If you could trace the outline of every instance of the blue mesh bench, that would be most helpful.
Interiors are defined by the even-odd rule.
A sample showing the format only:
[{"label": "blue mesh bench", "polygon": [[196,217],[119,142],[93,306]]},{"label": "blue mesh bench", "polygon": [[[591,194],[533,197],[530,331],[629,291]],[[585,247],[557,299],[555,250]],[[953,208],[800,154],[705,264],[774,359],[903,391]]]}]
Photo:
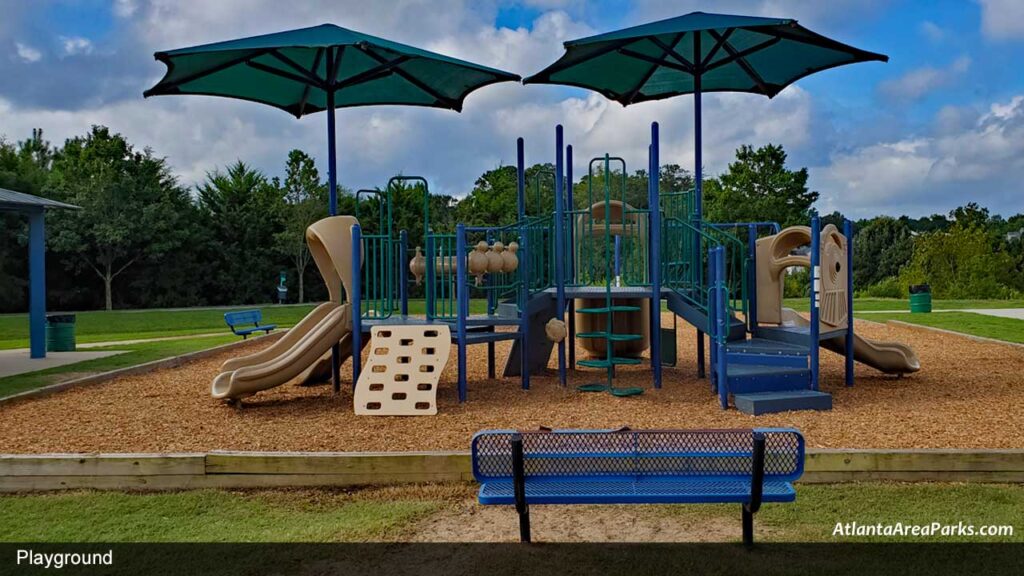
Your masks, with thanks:
[{"label": "blue mesh bench", "polygon": [[234,334],[241,336],[246,339],[249,334],[260,331],[268,333],[276,328],[276,324],[262,324],[262,315],[261,310],[248,310],[224,313],[224,317],[225,321]]},{"label": "blue mesh bench", "polygon": [[803,473],[804,439],[798,430],[768,428],[723,430],[623,430],[545,430],[524,432],[509,430],[480,431],[472,437],[473,476],[480,483],[479,502],[483,505],[514,505],[519,516],[521,541],[530,542],[529,504],[644,504],[741,503],[743,540],[748,547],[753,544],[753,516],[763,502],[793,502],[796,496],[792,483]]}]

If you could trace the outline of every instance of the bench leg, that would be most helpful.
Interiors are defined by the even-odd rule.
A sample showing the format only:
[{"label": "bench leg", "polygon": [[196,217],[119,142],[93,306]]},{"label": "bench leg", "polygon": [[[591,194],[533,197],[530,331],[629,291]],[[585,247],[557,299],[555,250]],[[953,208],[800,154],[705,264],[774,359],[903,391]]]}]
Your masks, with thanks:
[{"label": "bench leg", "polygon": [[753,546],[753,521],[754,513],[749,509],[748,505],[744,504],[742,505],[742,525],[743,543],[745,547],[749,548]]},{"label": "bench leg", "polygon": [[531,543],[531,534],[529,508],[525,503],[521,508],[517,505],[517,509],[519,520],[519,524],[520,538],[521,542],[527,543]]}]

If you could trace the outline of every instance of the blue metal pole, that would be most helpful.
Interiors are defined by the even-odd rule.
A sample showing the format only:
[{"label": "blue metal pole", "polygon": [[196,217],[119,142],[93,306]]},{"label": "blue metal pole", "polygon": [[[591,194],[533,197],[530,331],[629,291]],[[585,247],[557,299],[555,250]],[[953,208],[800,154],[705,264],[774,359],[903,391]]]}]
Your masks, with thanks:
[{"label": "blue metal pole", "polygon": [[528,227],[521,223],[519,228],[520,232],[519,270],[520,274],[520,311],[519,339],[521,367],[521,388],[528,391],[530,384],[529,343],[529,316],[528,312],[529,294],[529,288],[530,248],[528,240]]},{"label": "blue metal pole", "polygon": [[360,374],[362,341],[361,282],[362,242],[360,224],[352,227],[352,292],[350,296],[352,321],[352,386],[354,391]]},{"label": "blue metal pole", "polygon": [[[328,78],[327,99],[328,158],[329,200],[329,216],[337,216],[337,181],[336,148],[335,109],[334,78]],[[335,393],[340,391],[340,375],[341,353],[339,344],[334,344],[331,349],[332,380]],[[356,347],[353,351],[353,389],[357,380],[360,348]],[[326,70],[334,71],[334,51],[331,47],[326,50]],[[356,274],[353,280],[358,285],[360,275]],[[359,307],[355,306],[355,315],[359,316]],[[361,262],[357,259],[356,264]]]},{"label": "blue metal pole", "polygon": [[847,289],[846,297],[848,326],[845,341],[845,382],[847,386],[854,386],[854,333],[853,298],[854,294],[853,277],[853,258],[854,246],[853,242],[854,224],[850,219],[844,219],[844,234],[846,238],[847,253],[846,257]]},{"label": "blue metal pole", "polygon": [[[703,214],[702,189],[702,123],[701,119],[702,109],[702,71],[698,69],[694,73],[694,138],[695,142],[694,183],[694,212],[691,222],[694,227],[700,230]],[[700,264],[703,254],[701,248],[701,238],[699,233],[694,232],[693,266],[694,274],[698,279],[704,268]],[[703,378],[705,374],[704,355],[704,336],[702,331],[697,329],[697,340],[698,376]],[[695,64],[699,67],[701,50],[701,33],[694,33],[694,46]],[[705,283],[697,281],[697,290],[705,289]]]},{"label": "blue metal pole", "polygon": [[[564,228],[563,185],[564,163],[563,128],[560,124],[556,128],[556,167],[555,190],[555,256],[556,308],[556,317],[560,320],[564,320],[565,312],[564,253]],[[564,339],[558,342],[558,370],[560,384],[564,386],[567,382],[566,363],[566,343]]]},{"label": "blue metal pole", "polygon": [[748,277],[748,299],[749,303],[748,318],[748,327],[751,333],[755,332],[757,328],[757,308],[758,304],[757,297],[756,253],[757,229],[757,225],[748,225],[748,261],[747,265]]},{"label": "blue metal pole", "polygon": [[820,336],[820,326],[819,322],[820,310],[821,271],[820,266],[820,218],[814,211],[811,221],[811,252],[810,256],[811,268],[810,307],[810,329],[809,340],[811,379],[810,385],[812,390],[819,390],[819,374],[820,352],[819,346]]},{"label": "blue metal pole", "polygon": [[[569,267],[569,277],[575,285],[578,281],[576,274],[576,265],[575,228],[576,224],[574,196],[573,161],[573,145],[566,145],[566,173],[567,189],[566,193],[567,209],[570,214],[568,232],[570,255],[567,263]],[[576,358],[575,335],[576,330],[575,321],[575,299],[567,299],[568,327],[568,369],[575,370],[576,366]]]},{"label": "blue metal pole", "polygon": [[30,358],[46,358],[46,290],[45,267],[45,212],[42,207],[29,213],[29,274],[30,288],[29,292],[30,340]]},{"label": "blue metal pole", "polygon": [[659,390],[662,384],[661,339],[661,257],[660,180],[660,141],[659,126],[657,122],[652,122],[651,129],[650,161],[648,202],[649,218],[649,276],[652,290],[650,306],[650,331],[652,370],[654,378],[654,387]]},{"label": "blue metal pole", "polygon": [[716,314],[715,333],[712,344],[715,350],[715,372],[721,409],[728,409],[728,378],[725,347],[728,329],[728,314],[726,304],[728,296],[725,278],[725,258],[724,247],[715,247],[714,268],[715,282],[714,286]]},{"label": "blue metal pole", "polygon": [[436,316],[436,294],[437,286],[435,278],[436,256],[434,252],[434,236],[427,230],[425,242],[426,258],[425,282],[426,312],[427,320],[433,320]]},{"label": "blue metal pole", "polygon": [[467,365],[466,321],[469,312],[468,307],[467,261],[465,225],[460,223],[456,227],[456,294],[458,310],[456,316],[458,368],[458,387],[459,403],[466,402],[468,396]]},{"label": "blue metal pole", "polygon": [[[327,105],[328,153],[329,199],[329,215],[333,216],[337,214],[337,184],[336,151],[335,106],[334,78],[328,78],[329,87],[326,91]],[[334,71],[334,48],[327,48],[326,53],[326,70]]]},{"label": "blue metal pole", "polygon": [[525,167],[524,138],[517,138],[517,208],[518,220],[522,220],[525,216]]},{"label": "blue metal pole", "polygon": [[400,312],[403,317],[408,316],[408,260],[408,234],[406,230],[401,230],[399,240],[399,255],[398,260],[399,272]]}]

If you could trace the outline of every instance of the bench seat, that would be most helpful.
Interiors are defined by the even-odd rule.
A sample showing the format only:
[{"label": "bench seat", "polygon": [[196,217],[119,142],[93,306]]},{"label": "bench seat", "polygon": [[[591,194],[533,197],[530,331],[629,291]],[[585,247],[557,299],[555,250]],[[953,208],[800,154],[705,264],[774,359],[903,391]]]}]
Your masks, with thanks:
[{"label": "bench seat", "polygon": [[277,328],[276,324],[262,324],[262,314],[260,310],[245,310],[225,313],[224,318],[226,323],[235,335],[242,336],[244,340],[249,335],[255,332],[264,332],[269,334],[273,330]]},{"label": "bench seat", "polygon": [[255,332],[264,331],[268,332],[277,328],[276,324],[270,324],[268,325],[260,325],[248,328],[233,328],[233,332],[237,335],[247,335],[251,334]]},{"label": "bench seat", "polygon": [[[591,478],[569,479],[544,479],[528,478],[525,483],[526,498],[530,504],[661,504],[694,503],[744,503],[750,501],[751,489],[751,478],[726,479],[721,477],[702,477],[660,479],[647,477],[635,479],[629,478],[597,480]],[[479,502],[484,505],[515,505],[515,500],[513,479],[488,481],[482,484],[479,493]],[[762,498],[763,502],[793,502],[797,494],[789,481],[765,480]]]},{"label": "bench seat", "polygon": [[520,517],[520,539],[530,543],[529,505],[616,504],[662,504],[727,503],[741,504],[743,541],[748,546],[753,544],[753,517],[763,502],[784,503],[796,501],[793,483],[803,473],[804,441],[798,430],[779,428],[723,430],[622,430],[541,430],[535,431],[493,430],[476,433],[472,443],[473,475],[480,485],[478,496],[481,505],[512,505]]}]

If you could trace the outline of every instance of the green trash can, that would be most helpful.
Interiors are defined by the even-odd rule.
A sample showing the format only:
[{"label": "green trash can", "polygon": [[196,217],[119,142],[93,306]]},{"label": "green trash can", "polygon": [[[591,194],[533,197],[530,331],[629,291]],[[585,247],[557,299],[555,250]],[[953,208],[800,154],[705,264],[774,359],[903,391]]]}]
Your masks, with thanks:
[{"label": "green trash can", "polygon": [[72,314],[53,314],[47,316],[46,335],[47,347],[47,351],[52,352],[76,351],[75,328],[76,315]]},{"label": "green trash can", "polygon": [[910,285],[910,313],[928,313],[932,312],[932,301],[930,285],[926,284]]}]

